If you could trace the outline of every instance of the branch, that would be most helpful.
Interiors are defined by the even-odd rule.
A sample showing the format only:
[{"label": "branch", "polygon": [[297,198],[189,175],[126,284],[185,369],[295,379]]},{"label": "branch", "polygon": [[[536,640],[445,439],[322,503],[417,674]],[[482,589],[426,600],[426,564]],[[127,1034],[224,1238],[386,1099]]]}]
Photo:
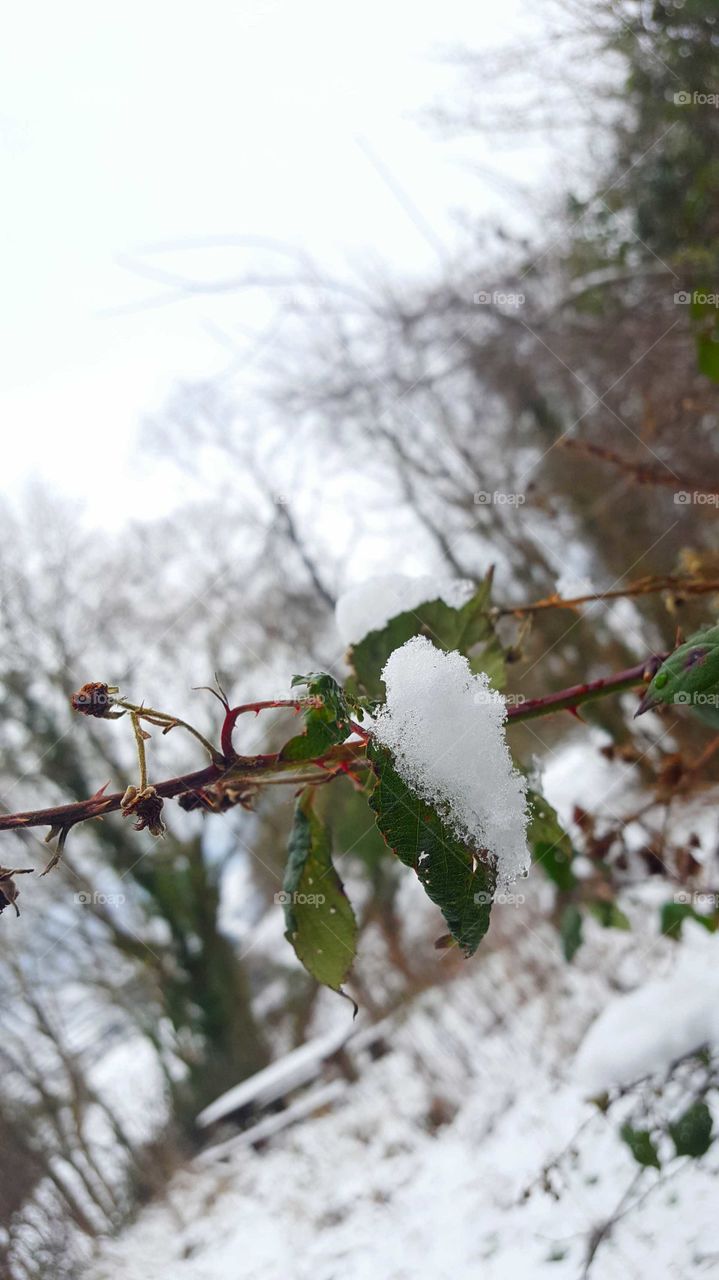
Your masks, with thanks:
[{"label": "branch", "polygon": [[[307,776],[298,770],[300,762],[283,760],[280,753],[264,754],[248,757],[236,755],[231,746],[232,729],[240,714],[280,706],[298,709],[304,704],[297,699],[253,703],[227,709],[222,737],[225,756],[221,763],[212,763],[203,769],[158,782],[152,788],[158,797],[168,799],[222,784],[276,784],[295,785],[303,781],[316,782],[319,769],[324,779],[365,763],[365,746],[371,735],[352,721],[349,728],[362,740],[333,746],[322,757],[301,762],[309,769]],[[526,720],[564,710],[572,711],[585,702],[630,688],[650,680],[667,655],[652,656],[631,668],[509,707],[506,718],[511,722]],[[65,833],[76,824],[89,819],[100,818],[123,807],[124,792],[105,795],[103,788],[84,801],[13,814],[0,813],[0,831],[43,826]]]},{"label": "branch", "polygon": [[[227,766],[210,765],[204,769],[155,783],[155,790],[160,797],[167,799],[220,783],[229,782],[261,783],[282,781],[289,784],[298,782],[298,761],[280,761],[279,753],[249,757],[238,756]],[[68,804],[15,814],[0,814],[0,830],[15,830],[39,826],[57,827],[67,829],[85,820],[102,817],[121,808],[124,792],[108,795],[96,794],[88,799]],[[322,758],[321,767],[331,774],[334,768],[341,770],[343,765],[361,763],[362,743],[351,743],[334,747]],[[316,771],[318,761],[309,760],[305,763]]]},{"label": "branch", "polygon": [[567,438],[561,441],[560,447],[603,461],[629,476],[639,484],[667,487],[677,491],[689,491],[712,497],[719,497],[719,487],[707,486],[678,475],[673,471],[651,467],[631,460],[603,446],[589,442]]},{"label": "branch", "polygon": [[563,598],[555,594],[526,605],[511,605],[499,606],[492,610],[494,616],[523,616],[552,608],[572,608],[588,603],[625,598],[631,598],[668,590],[677,592],[683,595],[698,595],[713,592],[719,592],[719,579],[694,579],[676,575],[667,575],[662,577],[649,577],[638,580],[626,587],[604,592],[592,593],[571,598]]},{"label": "branch", "polygon": [[563,710],[573,711],[585,702],[627,689],[649,681],[669,654],[655,655],[632,667],[615,674],[573,686],[557,692],[533,699],[529,699],[508,708],[507,719],[512,722],[531,719]]}]

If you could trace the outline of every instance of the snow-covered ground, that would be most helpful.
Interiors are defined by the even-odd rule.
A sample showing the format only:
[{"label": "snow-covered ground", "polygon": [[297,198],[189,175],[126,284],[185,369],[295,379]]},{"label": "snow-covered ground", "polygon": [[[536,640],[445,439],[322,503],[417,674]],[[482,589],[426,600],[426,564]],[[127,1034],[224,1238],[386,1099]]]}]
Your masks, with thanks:
[{"label": "snow-covered ground", "polygon": [[[321,1109],[268,1140],[262,1149],[225,1147],[214,1160],[206,1153],[175,1176],[165,1199],[149,1207],[120,1239],[103,1244],[86,1280],[454,1280],[574,1280],[582,1275],[591,1234],[621,1207],[624,1211],[597,1252],[589,1274],[604,1280],[711,1275],[719,1260],[715,1229],[717,1153],[711,1149],[702,1163],[677,1159],[660,1174],[651,1168],[631,1191],[638,1168],[618,1135],[626,1099],[604,1114],[586,1099],[588,1079],[603,1069],[592,1050],[592,1023],[604,1011],[615,1063],[637,1048],[637,989],[641,990],[645,1040],[660,1067],[672,1051],[671,1020],[681,1018],[689,990],[694,990],[691,1023],[699,1036],[711,1023],[716,988],[708,983],[703,996],[690,975],[715,970],[719,942],[695,925],[678,946],[640,924],[657,915],[645,905],[632,913],[639,930],[629,934],[588,925],[588,939],[570,967],[561,958],[556,935],[531,907],[504,907],[495,945],[474,958],[456,979],[417,998],[391,1025],[387,1055],[364,1063],[358,1080],[320,1095]],[[347,1015],[338,1001],[337,1021]]]}]

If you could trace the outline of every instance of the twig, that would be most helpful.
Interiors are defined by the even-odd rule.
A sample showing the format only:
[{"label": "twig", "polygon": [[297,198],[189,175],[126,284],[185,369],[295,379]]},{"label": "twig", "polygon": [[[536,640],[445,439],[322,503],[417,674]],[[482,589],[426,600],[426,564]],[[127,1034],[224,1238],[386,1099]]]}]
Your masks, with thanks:
[{"label": "twig", "polygon": [[[166,799],[218,783],[232,781],[253,783],[263,785],[270,780],[296,783],[298,762],[280,760],[279,753],[252,757],[238,757],[227,767],[212,764],[201,770],[171,778],[155,784],[157,794]],[[13,814],[0,814],[0,830],[18,830],[39,826],[69,828],[82,821],[103,816],[120,809],[124,791],[107,795],[96,795],[85,800],[63,805]],[[356,767],[363,764],[364,743],[348,743],[333,747],[322,759],[339,767],[346,762]],[[316,767],[316,761],[308,760],[306,765]],[[286,778],[276,777],[286,773]]]},{"label": "twig", "polygon": [[570,598],[564,598],[554,594],[526,605],[507,605],[495,607],[491,612],[495,617],[504,616],[524,616],[552,608],[575,608],[584,604],[627,598],[633,598],[662,591],[676,591],[685,595],[696,595],[719,591],[719,579],[695,579],[674,575],[667,575],[663,577],[650,577],[639,580],[624,588],[582,595]]},{"label": "twig", "polygon": [[512,705],[507,710],[507,719],[511,722],[526,720],[564,710],[572,711],[585,702],[644,683],[651,679],[668,654],[660,654],[651,657],[633,667],[615,674],[573,686],[567,689]]},{"label": "twig", "polygon": [[589,442],[566,438],[561,443],[561,447],[582,454],[597,458],[630,476],[640,484],[668,487],[676,491],[690,491],[709,496],[719,497],[719,488],[697,483],[667,470],[660,470],[629,459],[605,447]]}]

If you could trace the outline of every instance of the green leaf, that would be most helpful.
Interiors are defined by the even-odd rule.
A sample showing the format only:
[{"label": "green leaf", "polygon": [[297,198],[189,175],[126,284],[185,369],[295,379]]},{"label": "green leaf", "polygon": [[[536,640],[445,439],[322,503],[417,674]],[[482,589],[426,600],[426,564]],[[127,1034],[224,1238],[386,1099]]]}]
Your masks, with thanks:
[{"label": "green leaf", "polygon": [[703,333],[696,336],[697,352],[697,360],[699,371],[706,376],[713,382],[719,383],[719,337],[714,333]]},{"label": "green leaf", "polygon": [[697,350],[698,370],[714,382],[719,382],[719,312],[713,300],[717,295],[711,288],[694,290],[692,296],[691,312]]},{"label": "green leaf", "polygon": [[678,1120],[669,1126],[669,1131],[674,1143],[676,1155],[698,1158],[705,1154],[711,1144],[713,1123],[710,1110],[705,1102],[694,1102]]},{"label": "green leaf", "polygon": [[719,706],[719,626],[712,626],[697,633],[673,651],[656,672],[645,693],[636,714],[640,714],[662,703],[688,707],[700,714],[704,712],[715,712]]},{"label": "green leaf", "polygon": [[563,891],[570,891],[577,883],[571,866],[574,855],[574,851],[570,838],[561,825],[555,810],[542,795],[530,789],[528,795],[531,817],[527,834],[528,841],[534,862],[540,865],[545,874]]},{"label": "green leaf", "polygon": [[620,1130],[621,1139],[628,1145],[636,1162],[642,1166],[647,1167],[661,1168],[661,1164],[656,1146],[648,1130],[636,1130],[629,1123],[625,1123]]},{"label": "green leaf", "polygon": [[661,908],[660,919],[660,925],[661,933],[675,940],[680,939],[683,922],[687,919],[691,919],[702,925],[709,932],[715,932],[717,925],[716,913],[712,916],[703,915],[697,912],[691,904],[673,901],[664,903]]},{"label": "green leaf", "polygon": [[287,761],[301,761],[322,756],[334,745],[343,741],[350,732],[350,707],[342,687],[328,673],[312,673],[306,676],[297,675],[292,678],[292,687],[306,684],[308,704],[303,712],[305,731],[289,740],[280,753],[280,759]]},{"label": "green leaf", "polygon": [[420,604],[414,610],[403,612],[392,618],[384,628],[371,632],[349,650],[348,659],[355,674],[354,685],[358,691],[372,698],[385,699],[385,690],[381,673],[391,653],[415,636],[424,635],[431,639],[435,646],[446,651],[456,650],[466,656],[481,643],[485,641],[485,652],[476,660],[480,663],[474,670],[484,670],[487,663],[488,673],[502,680],[501,648],[495,637],[489,611],[491,584],[490,572],[473,596],[460,608],[454,608],[438,599]]},{"label": "green leaf", "polygon": [[312,789],[307,789],[296,803],[282,896],[286,926],[286,936],[304,967],[319,982],[339,992],[355,957],[357,926],[353,911],[331,859],[331,849],[327,829],[312,808]]},{"label": "green leaf", "polygon": [[469,657],[469,664],[473,674],[486,673],[494,689],[503,690],[507,680],[506,662],[504,650],[496,635],[492,637],[479,652]]},{"label": "green leaf", "polygon": [[604,928],[614,928],[626,931],[631,930],[631,924],[628,918],[617,906],[614,901],[595,901],[588,904],[589,910]]},{"label": "green leaf", "polygon": [[567,962],[571,962],[583,941],[583,924],[581,912],[574,904],[569,904],[565,908],[561,916],[559,927],[560,936],[562,941],[564,955]]},{"label": "green leaf", "polygon": [[467,956],[473,954],[489,926],[491,907],[496,884],[495,866],[483,861],[447,827],[434,809],[411,790],[396,771],[391,753],[374,741],[367,749],[377,780],[370,802],[379,828],[387,843],[403,863],[415,871],[429,898],[440,907],[451,934]]}]

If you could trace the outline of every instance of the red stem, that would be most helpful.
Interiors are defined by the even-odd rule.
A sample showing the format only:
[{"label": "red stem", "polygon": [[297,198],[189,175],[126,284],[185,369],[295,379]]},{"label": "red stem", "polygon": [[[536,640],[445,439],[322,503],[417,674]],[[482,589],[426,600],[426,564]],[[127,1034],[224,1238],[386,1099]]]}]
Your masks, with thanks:
[{"label": "red stem", "polygon": [[634,666],[621,672],[570,687],[561,691],[533,699],[529,699],[509,707],[507,711],[507,719],[511,721],[525,720],[563,710],[571,710],[585,702],[612,692],[618,692],[645,682],[651,678],[668,654],[653,656]]},{"label": "red stem", "polygon": [[232,739],[235,724],[240,715],[251,711],[257,714],[262,710],[280,707],[288,707],[299,710],[303,704],[298,700],[268,700],[244,704],[227,710],[221,732],[221,751],[226,761],[230,761],[235,755]]},{"label": "red stem", "polygon": [[[158,795],[164,798],[170,798],[227,780],[257,781],[265,773],[279,773],[286,771],[296,783],[297,762],[282,762],[277,753],[246,757],[235,757],[231,765],[225,768],[212,764],[201,770],[153,784]],[[14,814],[0,814],[0,831],[40,826],[56,826],[68,829],[77,823],[87,819],[95,818],[120,809],[124,791],[109,795],[99,796],[68,804]],[[361,762],[363,745],[348,743],[334,747],[323,759],[339,767],[346,762]],[[317,766],[318,762],[307,760],[306,765]]]},{"label": "red stem", "polygon": [[[222,732],[222,749],[225,756],[225,765],[211,764],[204,769],[154,784],[156,791],[162,798],[170,798],[230,779],[253,781],[260,780],[262,774],[296,770],[296,762],[282,762],[278,753],[244,757],[236,755],[232,747],[232,731],[239,714],[282,706],[300,709],[303,703],[296,700],[277,700],[248,704],[228,710]],[[508,721],[519,721],[562,710],[570,710],[588,700],[640,684],[650,679],[667,655],[656,655],[624,671],[518,704],[508,708]],[[74,803],[15,814],[0,814],[0,831],[40,826],[68,828],[86,819],[96,818],[120,809],[123,791],[107,796],[98,795]],[[364,760],[364,747],[371,734],[351,721],[349,728],[363,740],[359,743],[345,743],[334,747],[320,760],[306,761],[307,766],[321,767],[336,764],[339,772],[345,763],[358,764]],[[296,772],[290,780],[296,782]]]}]

